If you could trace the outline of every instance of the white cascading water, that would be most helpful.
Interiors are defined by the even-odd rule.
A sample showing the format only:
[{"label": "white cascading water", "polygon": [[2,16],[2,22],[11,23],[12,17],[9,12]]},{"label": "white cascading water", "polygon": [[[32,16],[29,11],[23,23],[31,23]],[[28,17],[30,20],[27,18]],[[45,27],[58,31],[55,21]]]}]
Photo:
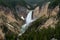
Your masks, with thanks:
[{"label": "white cascading water", "polygon": [[28,14],[26,18],[26,24],[29,24],[32,20],[32,9]]},{"label": "white cascading water", "polygon": [[28,29],[29,24],[35,20],[32,20],[32,14],[33,10],[32,10],[30,11],[29,12],[26,18],[26,22],[23,26],[22,24],[22,27],[20,31],[20,34],[17,36],[21,36],[26,30],[27,29]]}]

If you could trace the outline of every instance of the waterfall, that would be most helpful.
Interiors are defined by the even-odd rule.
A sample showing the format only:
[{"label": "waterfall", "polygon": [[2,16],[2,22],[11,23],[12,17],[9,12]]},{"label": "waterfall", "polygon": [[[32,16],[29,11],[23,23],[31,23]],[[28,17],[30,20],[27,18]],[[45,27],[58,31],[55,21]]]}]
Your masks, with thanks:
[{"label": "waterfall", "polygon": [[30,10],[26,18],[26,22],[23,26],[22,24],[22,27],[20,31],[20,34],[17,36],[21,36],[26,30],[26,28],[27,30],[29,25],[32,21],[33,23],[32,16],[32,11],[33,13],[32,9],[31,12]]},{"label": "waterfall", "polygon": [[26,24],[29,24],[32,20],[32,9],[28,14],[26,18]]}]

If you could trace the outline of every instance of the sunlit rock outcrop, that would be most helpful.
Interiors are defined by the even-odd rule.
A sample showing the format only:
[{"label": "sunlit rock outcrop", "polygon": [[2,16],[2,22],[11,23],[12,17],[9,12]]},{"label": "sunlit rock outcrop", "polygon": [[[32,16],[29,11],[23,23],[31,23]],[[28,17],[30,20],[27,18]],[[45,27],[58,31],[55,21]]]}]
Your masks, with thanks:
[{"label": "sunlit rock outcrop", "polygon": [[43,16],[48,17],[48,12],[47,14],[48,10],[48,7],[50,3],[49,1],[48,3],[47,3],[40,8],[39,7],[38,5],[37,9],[36,7],[33,14],[33,18],[38,18]]},{"label": "sunlit rock outcrop", "polygon": [[59,6],[57,6],[51,11],[50,11],[49,15],[50,13],[49,19],[40,27],[42,28],[43,27],[48,28],[48,26],[50,26],[54,28],[55,28],[55,23],[56,25],[58,21],[57,17],[59,10]]},{"label": "sunlit rock outcrop", "polygon": [[59,6],[56,6],[55,8],[51,10],[49,14],[51,15],[49,16],[53,16],[51,17],[56,16],[57,16],[57,15],[59,11]]}]

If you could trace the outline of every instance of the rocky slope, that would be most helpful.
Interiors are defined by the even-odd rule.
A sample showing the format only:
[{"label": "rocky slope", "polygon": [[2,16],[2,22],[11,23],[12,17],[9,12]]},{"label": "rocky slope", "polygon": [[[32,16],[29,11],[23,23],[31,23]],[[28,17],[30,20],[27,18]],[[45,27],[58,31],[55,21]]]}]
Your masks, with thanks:
[{"label": "rocky slope", "polygon": [[49,26],[56,24],[58,21],[57,17],[59,10],[59,6],[57,6],[53,9],[48,9],[49,3],[46,3],[46,4],[42,6],[42,8],[37,7],[34,11],[33,18],[39,18],[43,17],[48,18],[46,22],[42,25],[40,26],[42,27],[46,27],[47,28]]},{"label": "rocky slope", "polygon": [[[16,10],[18,13],[17,14],[20,19],[18,19],[16,21],[15,17],[13,13],[15,12],[7,7],[0,6],[0,30],[1,32],[0,33],[2,33],[0,34],[1,35],[0,38],[1,40],[3,40],[4,38],[1,39],[2,36],[4,37],[4,34],[6,34],[6,33],[11,32],[11,33],[17,34],[20,33],[20,29],[22,25],[26,22],[21,17],[23,16],[25,18],[28,12],[26,8],[21,6],[17,6],[16,8],[18,9]],[[2,31],[1,30],[2,30]],[[1,34],[2,34],[2,35]]]}]

